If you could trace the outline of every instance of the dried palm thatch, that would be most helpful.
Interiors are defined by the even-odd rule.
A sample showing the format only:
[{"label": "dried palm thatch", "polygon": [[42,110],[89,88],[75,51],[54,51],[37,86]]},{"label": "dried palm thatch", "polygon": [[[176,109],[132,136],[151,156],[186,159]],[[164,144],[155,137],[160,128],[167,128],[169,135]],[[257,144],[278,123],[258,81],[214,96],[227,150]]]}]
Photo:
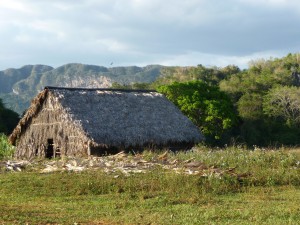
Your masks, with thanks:
[{"label": "dried palm thatch", "polygon": [[180,144],[193,144],[202,140],[203,138],[198,129],[187,117],[183,115],[177,107],[166,99],[163,95],[154,91],[150,91],[103,89],[90,89],[68,88],[46,87],[33,101],[31,106],[10,137],[11,142],[17,145],[17,157],[47,156],[47,145],[52,144],[54,149],[59,149],[61,155],[83,155],[98,154],[105,149],[113,148],[118,150],[137,147],[152,146],[174,146]]},{"label": "dried palm thatch", "polygon": [[28,109],[25,114],[21,119],[16,127],[13,131],[9,138],[10,143],[15,144],[16,144],[17,138],[18,140],[20,136],[25,130],[29,123],[30,125],[31,120],[39,111],[46,97],[47,97],[48,89],[45,89],[37,95],[31,102],[31,106]]}]

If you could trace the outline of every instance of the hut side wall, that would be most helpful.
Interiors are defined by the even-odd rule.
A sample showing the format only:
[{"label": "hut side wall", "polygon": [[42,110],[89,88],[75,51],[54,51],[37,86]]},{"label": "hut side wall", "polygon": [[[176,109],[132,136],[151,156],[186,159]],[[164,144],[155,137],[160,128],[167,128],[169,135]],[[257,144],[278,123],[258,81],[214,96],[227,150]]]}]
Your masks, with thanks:
[{"label": "hut side wall", "polygon": [[17,143],[17,147],[15,156],[18,158],[28,158],[39,157],[43,158],[48,157],[52,157],[53,153],[48,154],[52,147],[54,152],[60,152],[60,156],[87,156],[89,153],[89,139],[84,135],[79,126],[72,122],[69,115],[65,111],[52,93],[49,93],[43,104],[39,113],[35,116],[27,126],[26,130],[20,137]]}]

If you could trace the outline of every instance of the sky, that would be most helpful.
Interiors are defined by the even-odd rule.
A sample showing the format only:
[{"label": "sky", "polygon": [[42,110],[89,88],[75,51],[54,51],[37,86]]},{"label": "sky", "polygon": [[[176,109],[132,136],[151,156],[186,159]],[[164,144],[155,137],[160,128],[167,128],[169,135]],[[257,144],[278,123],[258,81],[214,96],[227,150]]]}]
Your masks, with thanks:
[{"label": "sky", "polygon": [[129,0],[0,0],[0,70],[11,68],[19,68],[28,64],[42,64],[56,67],[69,63],[78,63],[98,65],[107,67],[122,66],[144,66],[152,64],[157,64],[169,66],[194,66],[198,65],[223,67],[233,64],[246,69],[251,60],[276,58],[285,56],[289,53],[298,53],[300,48],[300,0],[294,0]]}]

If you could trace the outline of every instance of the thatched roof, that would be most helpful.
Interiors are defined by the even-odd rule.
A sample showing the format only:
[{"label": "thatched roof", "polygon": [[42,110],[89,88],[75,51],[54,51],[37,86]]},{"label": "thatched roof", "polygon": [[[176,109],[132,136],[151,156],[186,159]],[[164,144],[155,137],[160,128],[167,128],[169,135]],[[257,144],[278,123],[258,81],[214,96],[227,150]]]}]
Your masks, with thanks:
[{"label": "thatched roof", "polygon": [[174,104],[169,101],[161,94],[155,91],[134,90],[98,89],[66,88],[46,87],[44,91],[37,98],[40,100],[34,100],[30,108],[13,133],[11,137],[12,143],[19,136],[23,126],[30,121],[30,117],[35,115],[38,111],[40,107],[34,105],[41,105],[41,99],[44,99],[48,92],[54,95],[68,114],[72,121],[80,126],[87,136],[95,142],[102,145],[119,147],[138,146],[142,146],[145,144],[150,144],[165,145],[169,143],[179,143],[183,142],[192,143],[196,143],[204,139],[198,128],[185,116],[181,112]]}]

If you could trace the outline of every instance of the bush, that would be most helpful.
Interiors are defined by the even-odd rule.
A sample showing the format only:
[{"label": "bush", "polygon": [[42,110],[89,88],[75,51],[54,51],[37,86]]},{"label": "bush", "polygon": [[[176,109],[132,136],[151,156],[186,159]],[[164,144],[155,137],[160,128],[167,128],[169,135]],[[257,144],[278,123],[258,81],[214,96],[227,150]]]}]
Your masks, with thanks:
[{"label": "bush", "polygon": [[0,159],[11,158],[13,156],[14,152],[14,146],[11,145],[8,141],[8,139],[6,135],[2,134],[0,134]]},{"label": "bush", "polygon": [[189,81],[191,82],[181,83],[175,82],[170,85],[167,85],[158,87],[158,91],[166,95],[167,98],[180,108],[181,111],[187,116],[199,127],[206,138],[206,142],[209,144],[218,144],[225,133],[233,127],[237,120],[236,113],[229,97],[216,86],[211,86],[201,81]]}]

